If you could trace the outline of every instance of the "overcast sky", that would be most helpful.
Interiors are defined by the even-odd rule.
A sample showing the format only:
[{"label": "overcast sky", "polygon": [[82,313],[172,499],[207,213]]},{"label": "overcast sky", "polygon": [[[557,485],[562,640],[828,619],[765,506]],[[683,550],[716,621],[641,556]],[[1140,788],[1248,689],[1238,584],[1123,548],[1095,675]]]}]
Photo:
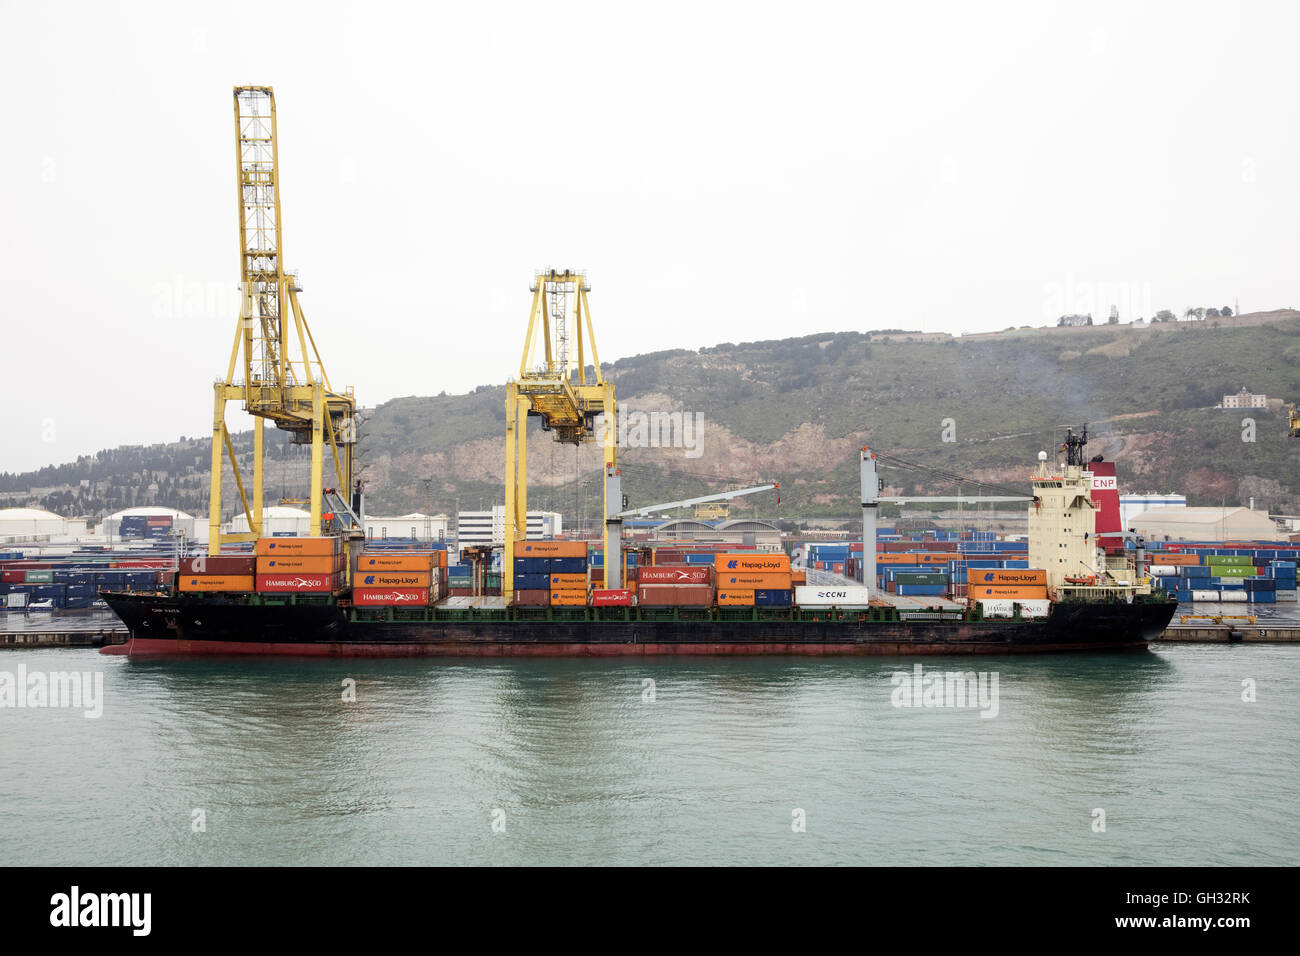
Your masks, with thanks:
[{"label": "overcast sky", "polygon": [[1296,4],[682,4],[202,4],[0,3],[0,73],[6,131],[0,157],[0,299],[4,328],[2,470],[24,470],[124,443],[148,443],[210,433],[213,380],[224,372],[234,332],[239,268],[231,86],[272,84],[277,94],[286,266],[301,270],[304,308],[335,385],[354,384],[360,404],[500,382],[517,369],[535,267],[586,268],[601,358],[842,329],[900,327],[961,333],[1048,322],[1067,310],[1104,315],[1115,302],[1125,321],[1161,308],[1234,304],[1247,311],[1295,304],[1300,189]]}]

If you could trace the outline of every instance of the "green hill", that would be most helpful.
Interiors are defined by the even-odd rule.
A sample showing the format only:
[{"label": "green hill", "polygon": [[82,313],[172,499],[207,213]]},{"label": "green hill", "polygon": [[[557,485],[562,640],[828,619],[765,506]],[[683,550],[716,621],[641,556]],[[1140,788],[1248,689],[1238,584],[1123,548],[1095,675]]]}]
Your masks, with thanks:
[{"label": "green hill", "polygon": [[[622,403],[635,412],[679,412],[703,416],[697,456],[679,448],[625,448],[625,490],[635,503],[666,500],[762,480],[782,482],[782,516],[856,515],[857,449],[863,444],[950,473],[1023,489],[1038,451],[1054,449],[1066,425],[1090,424],[1089,452],[1117,460],[1123,491],[1182,491],[1194,505],[1255,501],[1273,512],[1300,513],[1300,440],[1288,439],[1282,400],[1300,399],[1300,313],[1290,311],[1203,322],[1035,329],[956,338],[863,332],[831,333],[633,356],[605,367]],[[364,412],[359,460],[372,514],[489,506],[502,500],[504,386],[483,386],[468,394],[398,398]],[[166,504],[197,513],[206,512],[208,441],[199,439],[155,446],[115,449],[32,473],[0,475],[6,504],[39,504],[63,513],[98,514],[131,504]],[[530,429],[530,506],[564,511],[567,520],[600,512],[599,450],[556,446],[534,421]],[[277,438],[269,453],[267,500],[302,494],[306,473],[305,451]],[[881,474],[898,493],[948,493],[956,485],[888,465]],[[1270,397],[1270,408],[1242,411],[1213,407],[1243,386]],[[737,506],[738,513],[775,515],[773,498],[759,494]],[[225,502],[238,501],[230,482]]]}]

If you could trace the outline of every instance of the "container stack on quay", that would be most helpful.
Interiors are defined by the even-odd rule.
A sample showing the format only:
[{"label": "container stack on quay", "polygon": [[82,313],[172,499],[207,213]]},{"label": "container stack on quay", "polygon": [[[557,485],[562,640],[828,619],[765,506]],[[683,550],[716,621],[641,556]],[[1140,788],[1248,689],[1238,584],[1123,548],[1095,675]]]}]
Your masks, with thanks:
[{"label": "container stack on quay", "polygon": [[1268,604],[1296,600],[1297,580],[1297,565],[1300,560],[1300,545],[1289,543],[1255,543],[1240,547],[1204,544],[1171,544],[1165,550],[1148,555],[1149,571],[1162,587],[1176,595],[1181,603],[1207,602]]},{"label": "container stack on quay", "polygon": [[18,610],[31,607],[67,610],[85,610],[101,605],[99,590],[152,592],[170,581],[175,559],[164,554],[144,555],[137,551],[120,553],[108,551],[43,559],[26,559],[21,551],[0,552],[0,608]]},{"label": "container stack on quay", "polygon": [[724,552],[716,554],[714,566],[718,606],[761,607],[793,607],[793,582],[789,556],[783,553]]}]

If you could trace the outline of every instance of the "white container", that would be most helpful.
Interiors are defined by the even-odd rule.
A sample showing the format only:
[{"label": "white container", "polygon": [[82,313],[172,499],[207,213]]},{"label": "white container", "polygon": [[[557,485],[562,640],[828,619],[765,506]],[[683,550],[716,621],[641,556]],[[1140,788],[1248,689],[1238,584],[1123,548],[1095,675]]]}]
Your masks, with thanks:
[{"label": "white container", "polygon": [[868,608],[872,590],[864,586],[825,586],[807,585],[794,587],[794,601],[797,606],[813,608],[820,607],[834,607],[850,609]]},{"label": "white container", "polygon": [[1050,611],[1050,602],[1045,599],[1040,600],[1030,600],[1015,602],[1019,604],[1021,616],[1025,618],[1038,618],[1047,617]]},{"label": "white container", "polygon": [[979,603],[983,617],[988,618],[1009,618],[1014,616],[1014,602],[1010,600],[998,599],[996,600],[980,600]]},{"label": "white container", "polygon": [[1296,602],[1298,592],[1295,590],[1280,590],[1276,592],[1277,596],[1277,601],[1282,602]]},{"label": "white container", "polygon": [[13,592],[8,595],[7,607],[12,608],[22,608],[27,606],[28,602],[28,594],[25,592]]},{"label": "white container", "polygon": [[1149,565],[1149,571],[1153,576],[1168,577],[1177,576],[1178,572],[1178,566],[1168,565]]},{"label": "white container", "polygon": [[1192,602],[1215,602],[1219,601],[1220,592],[1217,590],[1192,590]]},{"label": "white container", "polygon": [[1247,602],[1247,593],[1243,590],[1223,590],[1220,595],[1219,599],[1221,603],[1243,603]]}]

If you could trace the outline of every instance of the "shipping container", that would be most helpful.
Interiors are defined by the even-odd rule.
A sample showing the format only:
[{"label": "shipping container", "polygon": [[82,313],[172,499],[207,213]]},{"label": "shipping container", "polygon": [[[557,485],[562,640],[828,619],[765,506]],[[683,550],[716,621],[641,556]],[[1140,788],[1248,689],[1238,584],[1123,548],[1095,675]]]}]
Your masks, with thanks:
[{"label": "shipping container", "polygon": [[[181,558],[180,571],[185,574],[251,575],[255,574],[255,557],[251,555],[218,555]],[[119,562],[117,566],[123,566],[125,562]]]},{"label": "shipping container", "polygon": [[339,588],[341,584],[339,576],[327,574],[268,574],[256,576],[255,583],[257,592],[282,593],[328,593]]},{"label": "shipping container", "polygon": [[790,572],[789,556],[779,552],[767,553],[733,553],[716,553],[714,566],[719,575],[734,572]]},{"label": "shipping container", "polygon": [[572,574],[553,574],[549,575],[549,587],[552,591],[580,589],[585,592],[587,585],[587,577],[586,573]]},{"label": "shipping container", "polygon": [[432,583],[430,572],[426,570],[421,572],[410,571],[406,572],[396,571],[369,573],[358,572],[354,580],[354,586],[369,588],[417,588],[428,589]]},{"label": "shipping container", "polygon": [[792,606],[793,591],[788,589],[754,589],[754,602],[756,606],[765,607],[788,607]]},{"label": "shipping container", "polygon": [[520,606],[549,606],[550,591],[546,589],[529,589],[514,590],[514,604]]},{"label": "shipping container", "polygon": [[625,607],[631,605],[633,592],[629,589],[592,589],[590,604],[594,607]]},{"label": "shipping container", "polygon": [[638,573],[638,582],[644,584],[667,584],[671,583],[682,584],[709,584],[712,579],[712,567],[692,567],[677,565],[679,566],[653,566],[640,569]]},{"label": "shipping container", "polygon": [[988,618],[1010,618],[1014,616],[1015,610],[1015,602],[1007,599],[986,599],[977,601],[983,617]]},{"label": "shipping container", "polygon": [[1029,600],[1042,600],[1047,599],[1046,587],[1003,585],[984,585],[970,584],[968,593],[972,598],[981,599],[1010,599],[1018,601]]},{"label": "shipping container", "polygon": [[262,537],[257,540],[255,549],[258,556],[283,555],[316,556],[330,556],[342,551],[342,539],[336,536],[314,537],[284,536],[286,537]]},{"label": "shipping container", "polygon": [[675,606],[708,607],[713,603],[713,589],[710,585],[639,584],[637,590],[638,604],[644,606],[660,606],[671,607]]},{"label": "shipping container", "polygon": [[515,576],[514,583],[515,590],[542,590],[549,591],[550,583],[550,575],[545,573],[531,573]]},{"label": "shipping container", "polygon": [[587,599],[586,589],[575,590],[569,589],[550,590],[549,601],[551,606],[585,606]]},{"label": "shipping container", "polygon": [[870,589],[866,587],[857,587],[797,586],[794,590],[794,599],[796,604],[802,607],[819,607],[864,608],[870,605]]},{"label": "shipping container", "polygon": [[387,553],[363,552],[357,556],[356,571],[406,571],[413,572],[428,571],[445,565],[445,552],[416,554],[406,553]]},{"label": "shipping container", "polygon": [[371,606],[420,606],[432,603],[430,588],[381,588],[359,587],[353,589],[353,604],[360,607]]},{"label": "shipping container", "polygon": [[755,602],[755,593],[753,589],[741,589],[719,588],[717,595],[717,602],[719,606],[753,606]]},{"label": "shipping container", "polygon": [[716,584],[719,588],[724,587],[740,589],[777,589],[788,590],[792,587],[791,574],[787,572],[720,572],[717,576]]},{"label": "shipping container", "polygon": [[548,569],[549,573],[585,573],[587,569],[587,562],[586,557],[561,557],[550,558],[550,565]]},{"label": "shipping container", "polygon": [[250,574],[242,575],[227,575],[209,574],[203,575],[183,574],[178,577],[178,589],[183,592],[251,592],[254,588],[254,576]]},{"label": "shipping container", "polygon": [[515,541],[513,547],[513,556],[518,557],[546,557],[550,558],[563,557],[580,557],[585,558],[587,553],[587,543],[583,541]]},{"label": "shipping container", "polygon": [[255,574],[276,574],[280,573],[303,574],[332,574],[342,570],[341,562],[345,559],[343,554],[318,556],[284,555],[278,554],[274,556],[261,556],[256,558]]}]

